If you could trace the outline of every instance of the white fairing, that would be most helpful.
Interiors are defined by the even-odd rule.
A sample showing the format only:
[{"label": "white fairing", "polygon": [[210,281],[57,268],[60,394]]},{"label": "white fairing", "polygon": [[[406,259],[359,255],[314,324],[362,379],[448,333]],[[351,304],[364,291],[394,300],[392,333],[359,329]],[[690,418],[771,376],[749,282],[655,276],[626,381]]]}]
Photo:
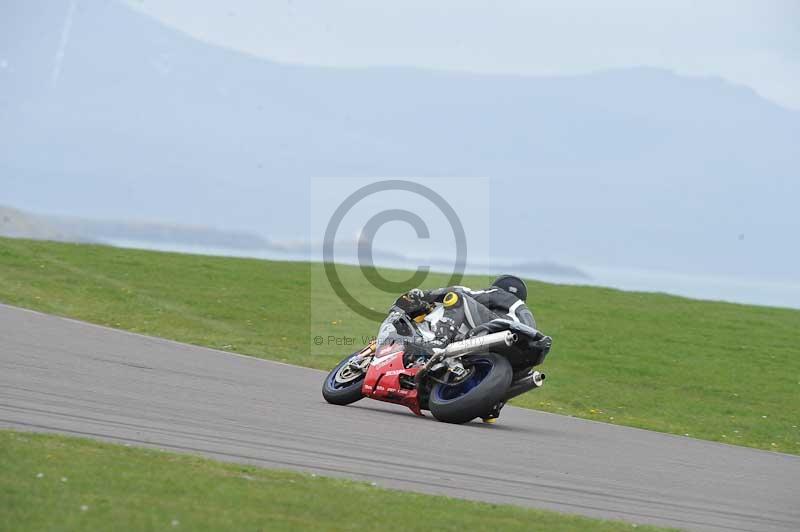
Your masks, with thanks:
[{"label": "white fairing", "polygon": [[436,304],[435,309],[426,315],[425,321],[431,324],[437,323],[444,315],[444,306],[440,304]]},{"label": "white fairing", "polygon": [[424,320],[419,327],[420,332],[426,341],[433,340],[435,337],[435,332],[438,322],[444,315],[444,308],[442,304],[437,304],[434,310],[427,314]]}]

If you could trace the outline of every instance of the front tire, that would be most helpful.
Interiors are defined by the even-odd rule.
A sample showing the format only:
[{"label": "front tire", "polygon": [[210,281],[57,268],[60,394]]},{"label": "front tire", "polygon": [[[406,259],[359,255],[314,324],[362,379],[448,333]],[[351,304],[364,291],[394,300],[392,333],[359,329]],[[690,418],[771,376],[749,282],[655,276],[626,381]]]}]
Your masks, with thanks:
[{"label": "front tire", "polygon": [[436,419],[444,422],[460,424],[465,423],[489,413],[495,405],[502,401],[512,381],[513,371],[511,366],[506,358],[494,353],[485,353],[467,357],[463,360],[465,367],[469,365],[475,368],[474,374],[461,383],[450,386],[439,383],[435,384],[430,393],[429,404],[430,411]]},{"label": "front tire", "polygon": [[356,352],[344,358],[327,376],[323,384],[322,391],[322,395],[328,403],[339,405],[347,405],[355,402],[363,398],[362,390],[362,386],[365,375],[364,371],[359,376],[348,372],[347,364],[354,357],[360,354],[360,352]]}]

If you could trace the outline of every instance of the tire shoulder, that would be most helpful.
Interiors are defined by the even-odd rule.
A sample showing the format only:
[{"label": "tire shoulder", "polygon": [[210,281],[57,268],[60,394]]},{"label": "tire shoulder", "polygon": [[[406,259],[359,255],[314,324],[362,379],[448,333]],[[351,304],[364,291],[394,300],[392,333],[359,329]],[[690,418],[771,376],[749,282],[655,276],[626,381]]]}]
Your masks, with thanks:
[{"label": "tire shoulder", "polygon": [[477,390],[490,380],[496,383],[491,387],[491,394],[487,391],[476,396],[471,393],[472,391],[458,400],[443,402],[437,402],[435,389],[442,385],[436,384],[430,393],[429,405],[430,411],[438,420],[453,423],[465,423],[489,411],[495,404],[501,400],[511,382],[513,371],[510,363],[504,356],[490,352],[476,356],[490,357],[494,359],[492,373],[473,390]]}]

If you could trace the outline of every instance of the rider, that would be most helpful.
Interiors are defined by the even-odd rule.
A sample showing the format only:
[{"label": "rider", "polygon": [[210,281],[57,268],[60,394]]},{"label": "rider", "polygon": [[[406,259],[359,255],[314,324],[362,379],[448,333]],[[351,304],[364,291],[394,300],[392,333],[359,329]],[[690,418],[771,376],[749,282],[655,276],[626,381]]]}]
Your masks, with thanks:
[{"label": "rider", "polygon": [[[497,318],[509,319],[536,328],[535,320],[530,310],[525,303],[527,296],[527,287],[523,280],[513,275],[502,275],[495,279],[490,287],[482,290],[475,290],[462,286],[455,286],[425,291],[413,289],[399,297],[391,307],[389,315],[383,323],[378,334],[378,345],[399,341],[405,342],[410,349],[420,355],[430,354],[431,347],[441,347],[457,339],[463,338],[466,333],[477,326]],[[444,315],[433,325],[435,338],[420,344],[414,323],[427,313],[433,303],[442,303],[444,307]]]}]

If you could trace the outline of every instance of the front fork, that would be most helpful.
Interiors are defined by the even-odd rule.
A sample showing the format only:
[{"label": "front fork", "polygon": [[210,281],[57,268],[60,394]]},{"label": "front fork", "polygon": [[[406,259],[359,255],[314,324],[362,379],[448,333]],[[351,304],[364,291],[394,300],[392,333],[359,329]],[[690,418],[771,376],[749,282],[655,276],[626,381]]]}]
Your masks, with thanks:
[{"label": "front fork", "polygon": [[351,357],[347,364],[353,371],[360,371],[365,373],[376,351],[376,342],[374,339],[355,356]]}]

